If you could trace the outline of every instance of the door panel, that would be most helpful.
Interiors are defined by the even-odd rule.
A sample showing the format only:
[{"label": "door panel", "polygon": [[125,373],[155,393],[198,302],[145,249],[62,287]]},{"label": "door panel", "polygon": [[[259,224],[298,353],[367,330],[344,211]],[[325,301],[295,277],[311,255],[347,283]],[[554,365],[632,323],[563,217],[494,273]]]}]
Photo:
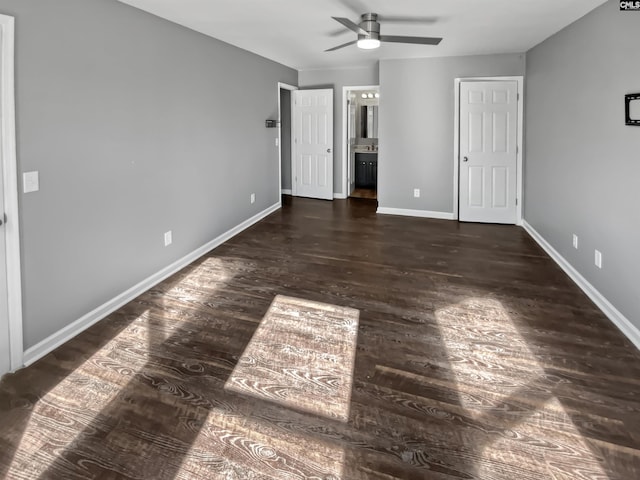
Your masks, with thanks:
[{"label": "door panel", "polygon": [[312,156],[308,155],[301,155],[301,170],[300,174],[301,180],[302,185],[309,186],[313,184],[312,176],[313,165]]},{"label": "door panel", "polygon": [[493,167],[492,186],[492,191],[493,195],[492,208],[506,208],[508,204],[508,170],[503,167]]},{"label": "door panel", "polygon": [[469,192],[469,205],[475,207],[480,208],[484,207],[484,167],[479,166],[469,168],[469,180],[468,184]]},{"label": "door panel", "polygon": [[500,112],[493,114],[493,153],[507,153],[509,150],[508,146],[509,130],[509,114]]},{"label": "door panel", "polygon": [[[4,218],[2,218],[3,222],[0,226],[0,376],[9,371],[11,367],[11,356],[9,334],[9,314],[8,305],[6,251],[6,230],[4,224]],[[3,174],[4,167],[2,158],[0,158],[0,215],[4,216],[5,208],[4,204],[5,192],[5,186]],[[0,43],[0,52],[5,53],[4,49]],[[4,79],[4,75],[0,75],[0,78]],[[2,35],[0,35],[0,42],[2,41]]]},{"label": "door panel", "polygon": [[[6,249],[6,232],[4,224],[0,226],[0,376],[9,371],[11,366],[11,355],[9,335],[9,316],[8,303],[7,280]],[[4,215],[4,184],[2,163],[0,161],[0,215]]]},{"label": "door panel", "polygon": [[517,183],[517,81],[468,81],[460,83],[460,120],[459,217],[461,221],[515,224],[517,215],[516,198]]},{"label": "door panel", "polygon": [[311,145],[313,141],[312,131],[313,125],[313,118],[311,114],[303,111],[302,116],[302,122],[300,142],[304,145]]},{"label": "door panel", "polygon": [[329,183],[328,174],[328,168],[329,160],[326,155],[319,155],[318,158],[318,183],[317,181],[319,187],[327,187]]},{"label": "door panel", "polygon": [[292,194],[298,196],[326,199],[333,199],[333,90],[329,89],[319,90],[298,90],[293,92],[294,100],[294,143],[295,147],[294,160],[294,173],[292,181]]},{"label": "door panel", "polygon": [[469,143],[468,152],[482,152],[484,149],[483,143],[484,139],[483,131],[484,133],[484,116],[480,113],[469,113]]}]

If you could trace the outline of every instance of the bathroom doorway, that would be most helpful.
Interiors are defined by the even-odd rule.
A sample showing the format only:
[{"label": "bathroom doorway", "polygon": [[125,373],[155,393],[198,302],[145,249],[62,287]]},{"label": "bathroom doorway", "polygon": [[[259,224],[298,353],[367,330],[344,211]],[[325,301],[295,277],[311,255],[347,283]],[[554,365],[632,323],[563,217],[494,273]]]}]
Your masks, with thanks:
[{"label": "bathroom doorway", "polygon": [[379,86],[353,86],[343,87],[343,103],[344,107],[343,118],[343,162],[345,185],[345,191],[349,197],[377,199],[377,188],[378,178],[377,174],[378,158],[378,128]]},{"label": "bathroom doorway", "polygon": [[292,195],[292,92],[298,89],[297,87],[280,82],[278,82],[278,138],[277,143],[278,149],[280,176],[280,189],[281,195]]}]

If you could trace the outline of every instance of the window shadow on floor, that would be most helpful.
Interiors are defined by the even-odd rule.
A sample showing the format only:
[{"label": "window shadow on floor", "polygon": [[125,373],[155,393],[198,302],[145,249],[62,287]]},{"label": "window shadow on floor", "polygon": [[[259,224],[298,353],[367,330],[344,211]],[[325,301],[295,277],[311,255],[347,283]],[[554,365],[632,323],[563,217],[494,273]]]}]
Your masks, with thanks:
[{"label": "window shadow on floor", "polygon": [[[638,413],[637,385],[639,356],[585,299],[549,264],[550,260],[530,245],[518,227],[459,225],[452,222],[379,216],[368,202],[323,202],[295,198],[286,207],[139,298],[54,353],[50,360],[26,372],[40,386],[13,396],[18,384],[4,383],[0,402],[34,402],[64,384],[72,393],[65,408],[45,405],[55,421],[47,425],[45,417],[16,419],[13,424],[22,434],[32,424],[47,445],[32,458],[33,463],[56,457],[40,478],[138,477],[159,479],[188,478],[279,478],[277,472],[334,480],[330,473],[347,480],[393,477],[407,479],[533,479],[594,477],[613,480],[625,471],[627,480],[638,475]],[[224,385],[276,294],[359,309],[360,315],[349,419],[343,423],[224,390]],[[65,368],[51,383],[46,368]],[[21,405],[6,403],[17,412]]]},{"label": "window shadow on floor", "polygon": [[[4,376],[0,385],[0,424],[2,428],[2,434],[0,438],[0,477],[7,478],[17,449],[26,447],[30,440],[24,436],[28,429],[37,430],[37,423],[46,422],[45,416],[53,409],[45,406],[48,410],[42,413],[42,418],[36,421],[32,417],[34,410],[39,409],[43,404],[50,405],[55,401],[55,395],[50,395],[59,386],[80,370],[84,364],[94,357],[133,323],[139,317],[139,307],[134,300],[37,361],[30,366]],[[78,382],[77,388],[81,389],[86,387],[79,378],[71,380]],[[196,266],[188,266],[185,273]]]}]

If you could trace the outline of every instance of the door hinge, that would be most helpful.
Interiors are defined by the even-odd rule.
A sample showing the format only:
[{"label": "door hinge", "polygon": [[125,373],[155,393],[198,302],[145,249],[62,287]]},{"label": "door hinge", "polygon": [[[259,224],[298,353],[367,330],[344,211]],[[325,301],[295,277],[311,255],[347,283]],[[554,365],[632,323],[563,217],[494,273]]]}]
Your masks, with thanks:
[{"label": "door hinge", "polygon": [[518,200],[516,197],[515,202],[516,207],[518,204]]},{"label": "door hinge", "polygon": [[516,145],[516,154],[519,154],[519,147],[520,146]]},{"label": "door hinge", "polygon": [[517,98],[518,102],[520,99],[520,95],[521,94],[517,93]]}]

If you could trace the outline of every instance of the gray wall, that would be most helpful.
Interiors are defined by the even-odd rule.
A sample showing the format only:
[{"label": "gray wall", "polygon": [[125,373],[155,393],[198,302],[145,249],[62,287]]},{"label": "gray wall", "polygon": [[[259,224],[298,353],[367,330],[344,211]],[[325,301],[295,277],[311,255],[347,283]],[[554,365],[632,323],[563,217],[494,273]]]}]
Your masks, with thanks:
[{"label": "gray wall", "polygon": [[[610,1],[542,43],[527,53],[525,184],[525,219],[566,259],[620,311],[640,329],[640,284],[637,279],[640,268],[640,228],[638,209],[640,202],[640,127],[624,126],[624,94],[640,92],[640,14],[636,12],[619,12],[617,1]],[[603,253],[603,267],[600,271],[594,265],[594,248]],[[580,242],[578,251],[572,248],[572,233],[578,234]]]},{"label": "gray wall", "polygon": [[[499,54],[494,55],[396,60],[384,60],[380,62],[379,150],[378,159],[378,198],[380,207],[452,213],[453,209],[454,95],[454,79],[458,77],[499,76],[516,76],[525,74],[525,54]],[[421,188],[421,198],[413,198],[413,188]]]},{"label": "gray wall", "polygon": [[[25,349],[39,342],[154,273],[279,200],[276,129],[265,129],[264,120],[277,117],[277,81],[296,85],[298,72],[170,23],[112,0],[0,0],[0,12],[16,17],[17,132],[19,172],[39,170],[41,191],[21,196]],[[173,245],[164,248],[163,232],[173,230]],[[254,206],[248,201],[251,191],[258,196]]]},{"label": "gray wall", "polygon": [[299,71],[299,85],[301,89],[318,88],[334,88],[334,94],[334,193],[344,194],[343,159],[343,146],[346,141],[343,137],[343,87],[350,86],[378,85],[378,64],[370,67],[362,67]]},{"label": "gray wall", "polygon": [[282,189],[291,190],[292,186],[291,181],[291,130],[292,126],[291,121],[291,91],[286,89],[280,89],[280,98],[281,110],[280,114],[281,142],[281,173]]}]

